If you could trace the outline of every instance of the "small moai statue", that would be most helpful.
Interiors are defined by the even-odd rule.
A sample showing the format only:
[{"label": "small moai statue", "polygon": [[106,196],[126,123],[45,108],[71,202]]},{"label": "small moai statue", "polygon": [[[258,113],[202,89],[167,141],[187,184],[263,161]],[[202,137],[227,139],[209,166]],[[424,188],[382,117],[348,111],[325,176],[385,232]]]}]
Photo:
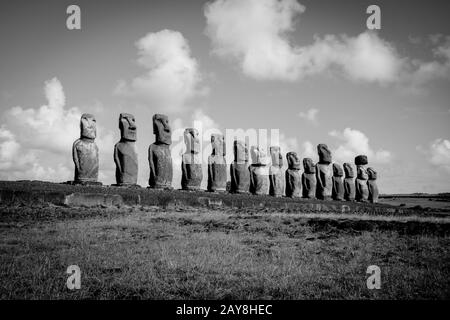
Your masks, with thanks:
[{"label": "small moai statue", "polygon": [[316,178],[317,182],[316,189],[316,198],[322,200],[327,200],[331,199],[332,193],[332,169],[331,165],[332,159],[331,152],[328,148],[326,144],[319,144],[317,147],[319,157],[319,161],[316,167]]},{"label": "small moai statue", "polygon": [[271,164],[269,168],[269,178],[270,182],[269,193],[272,196],[278,197],[282,197],[284,193],[284,184],[282,172],[283,161],[281,152],[280,151],[280,147],[276,146],[271,146],[270,148]]},{"label": "small moai statue", "polygon": [[173,175],[172,160],[170,146],[172,142],[171,133],[171,129],[167,115],[159,114],[155,114],[152,119],[153,123],[153,133],[155,136],[155,142],[148,147],[148,158],[150,170],[149,184],[149,188],[166,189],[172,189],[172,179]]},{"label": "small moai statue", "polygon": [[225,156],[226,154],[226,144],[224,140],[224,136],[219,134],[212,134],[211,137],[212,154],[208,158],[208,181],[207,190],[211,192],[219,191],[222,192],[226,191],[227,175],[227,168]]},{"label": "small moai statue", "polygon": [[304,171],[302,175],[302,197],[304,198],[311,199],[315,199],[316,189],[316,167],[313,162],[314,161],[310,158],[305,158],[304,157],[303,162]]},{"label": "small moai statue", "polygon": [[184,139],[186,147],[186,151],[182,156],[182,176],[181,185],[183,190],[193,191],[200,190],[203,177],[202,168],[202,160],[200,151],[200,143],[198,130],[194,128],[187,128],[184,132]]},{"label": "small moai statue", "polygon": [[86,113],[81,116],[80,123],[80,138],[73,142],[72,155],[75,166],[74,183],[77,184],[96,184],[101,185],[101,183],[97,181],[98,177],[99,163],[98,147],[95,142],[96,134],[96,118],[91,114]]},{"label": "small moai statue", "polygon": [[355,188],[354,175],[354,171],[352,165],[349,163],[344,163],[344,171],[345,175],[344,182],[344,199],[348,201],[354,201],[355,199]]},{"label": "small moai statue", "polygon": [[135,117],[131,114],[125,113],[121,113],[119,119],[119,127],[121,134],[121,139],[114,147],[114,159],[116,166],[116,186],[137,186],[138,166],[138,160],[135,142],[137,138],[137,128],[135,122]]},{"label": "small moai statue", "polygon": [[377,180],[377,173],[373,168],[369,167],[368,169],[367,167],[368,179],[367,184],[369,196],[368,197],[369,202],[373,203],[377,203],[379,194],[378,188],[376,180]]},{"label": "small moai statue", "polygon": [[267,195],[269,192],[270,181],[269,180],[269,174],[270,166],[269,168],[270,160],[268,156],[267,158],[266,152],[258,148],[259,147],[252,146],[251,151],[252,160],[253,164],[249,166],[250,178],[250,192],[255,195]]},{"label": "small moai statue", "polygon": [[355,159],[355,163],[357,170],[357,176],[355,180],[355,200],[361,202],[367,202],[369,194],[367,184],[368,176],[367,171],[365,166],[369,163],[366,155],[358,155]]},{"label": "small moai statue", "polygon": [[342,168],[339,164],[335,163],[333,163],[333,167],[332,188],[332,196],[333,200],[340,201],[344,200],[344,188],[343,177],[344,173]]},{"label": "small moai statue", "polygon": [[300,171],[301,164],[296,152],[288,152],[286,155],[286,159],[288,164],[288,168],[285,172],[286,189],[285,190],[286,196],[293,198],[301,197],[301,192],[302,182],[301,178]]},{"label": "small moai statue", "polygon": [[244,194],[249,193],[250,181],[249,164],[248,166],[249,154],[248,146],[241,141],[237,140],[234,140],[233,150],[234,152],[234,160],[230,166],[230,175],[231,179],[230,192],[233,193],[242,193]]}]

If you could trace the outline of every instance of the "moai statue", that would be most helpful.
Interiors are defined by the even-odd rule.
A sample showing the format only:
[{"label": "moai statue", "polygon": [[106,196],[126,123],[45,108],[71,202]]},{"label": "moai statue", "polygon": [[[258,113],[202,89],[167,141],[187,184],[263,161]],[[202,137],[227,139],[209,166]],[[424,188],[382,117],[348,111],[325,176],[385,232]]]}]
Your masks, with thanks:
[{"label": "moai statue", "polygon": [[317,182],[316,191],[316,198],[323,200],[329,200],[332,195],[332,169],[331,165],[332,159],[331,153],[326,144],[319,144],[317,147],[319,157],[319,161],[316,167],[316,178]]},{"label": "moai statue", "polygon": [[168,117],[165,115],[159,114],[155,114],[152,119],[153,121],[153,132],[155,136],[155,142],[148,147],[148,158],[150,169],[149,188],[168,189],[172,189],[172,182],[173,172],[170,146],[172,142],[171,133],[171,128],[169,124]]},{"label": "moai statue", "polygon": [[276,197],[282,197],[284,192],[284,184],[282,172],[283,159],[280,151],[280,147],[276,146],[271,146],[270,148],[271,164],[269,168],[269,179],[270,181],[269,194]]},{"label": "moai statue", "polygon": [[335,163],[333,163],[333,167],[332,188],[332,196],[333,200],[341,201],[344,200],[344,189],[343,176],[344,174],[342,168],[339,164]]},{"label": "moai statue", "polygon": [[354,173],[352,165],[349,163],[344,163],[344,171],[345,175],[344,182],[344,199],[348,201],[354,201],[355,199],[355,190]]},{"label": "moai statue", "polygon": [[226,150],[226,144],[224,140],[224,136],[219,134],[212,134],[211,137],[212,154],[208,158],[208,183],[207,190],[212,192],[219,191],[226,191],[227,173],[226,158],[225,160]]},{"label": "moai statue", "polygon": [[367,202],[368,200],[368,189],[367,184],[368,176],[367,171],[365,166],[369,163],[368,162],[367,156],[363,155],[358,155],[360,156],[355,157],[355,164],[357,168],[357,176],[355,180],[355,200],[361,202]]},{"label": "moai statue", "polygon": [[121,113],[119,119],[119,128],[121,132],[121,139],[114,147],[114,159],[116,166],[116,186],[128,186],[137,185],[138,167],[138,160],[135,142],[137,138],[136,129],[135,118],[133,115],[126,113]]},{"label": "moai statue", "polygon": [[202,167],[202,162],[200,146],[199,134],[197,129],[193,128],[187,128],[184,132],[184,139],[186,147],[186,151],[182,156],[182,178],[181,185],[183,190],[190,190],[188,191],[200,190],[201,184],[203,178]]},{"label": "moai statue", "polygon": [[249,166],[250,176],[250,193],[257,195],[267,195],[269,192],[269,187],[270,183],[269,181],[270,159],[266,155],[265,151],[259,149],[258,147],[252,146],[251,151],[252,160],[253,164]]},{"label": "moai statue", "polygon": [[231,180],[230,191],[233,193],[249,193],[250,181],[250,177],[248,161],[248,157],[249,153],[247,144],[245,144],[241,141],[235,139],[233,147],[234,155],[234,160],[230,166],[230,174]]},{"label": "moai statue", "polygon": [[300,168],[301,164],[296,152],[288,152],[286,155],[287,162],[288,164],[288,168],[285,172],[286,187],[285,192],[287,197],[293,197],[291,198],[301,197],[301,190],[302,184],[300,172]]},{"label": "moai statue", "polygon": [[302,175],[302,197],[304,198],[313,199],[315,198],[316,190],[316,167],[313,162],[311,158],[304,158],[303,161],[304,172]]},{"label": "moai statue", "polygon": [[97,184],[101,185],[101,183],[97,182],[98,176],[99,163],[98,148],[95,142],[96,134],[96,120],[94,116],[90,114],[82,114],[80,121],[80,138],[73,143],[72,154],[75,166],[74,183],[77,184]]},{"label": "moai statue", "polygon": [[367,167],[368,179],[367,184],[369,196],[368,197],[369,202],[373,203],[377,203],[379,194],[376,179],[377,181],[377,173],[373,168],[369,167],[368,169]]}]

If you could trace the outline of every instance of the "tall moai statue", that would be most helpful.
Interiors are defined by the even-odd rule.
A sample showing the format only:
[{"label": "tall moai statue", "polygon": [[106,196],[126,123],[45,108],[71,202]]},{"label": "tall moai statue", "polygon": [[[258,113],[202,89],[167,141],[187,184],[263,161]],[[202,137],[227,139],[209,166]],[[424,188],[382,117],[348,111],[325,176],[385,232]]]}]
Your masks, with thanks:
[{"label": "tall moai statue", "polygon": [[250,181],[249,164],[248,166],[249,154],[248,146],[241,141],[235,139],[233,147],[234,155],[234,160],[230,166],[230,172],[231,182],[230,191],[233,193],[249,193]]},{"label": "tall moai statue", "polygon": [[186,150],[182,157],[182,176],[181,185],[183,190],[190,190],[188,191],[200,190],[203,177],[202,168],[202,160],[200,146],[199,134],[197,129],[193,128],[187,128],[184,132],[184,141],[186,146]]},{"label": "tall moai statue", "polygon": [[342,168],[339,164],[335,163],[333,163],[333,167],[332,188],[332,196],[333,200],[341,201],[344,200],[344,186],[343,177],[344,173]]},{"label": "tall moai statue", "polygon": [[125,113],[121,113],[119,119],[119,127],[121,134],[121,139],[114,147],[114,159],[116,166],[116,186],[126,186],[137,185],[138,167],[138,160],[135,142],[137,138],[137,128],[135,122],[135,117],[131,114]]},{"label": "tall moai statue", "polygon": [[152,119],[153,123],[153,133],[155,136],[155,142],[148,147],[148,158],[150,170],[149,185],[150,188],[167,189],[172,189],[172,179],[173,175],[172,160],[170,146],[172,142],[171,129],[167,115],[159,114],[155,114]]},{"label": "tall moai statue", "polygon": [[376,179],[377,181],[377,173],[373,168],[369,167],[368,169],[367,167],[368,179],[367,183],[368,191],[368,198],[369,202],[373,203],[377,203],[378,201],[379,193],[377,184]]},{"label": "tall moai statue", "polygon": [[354,171],[352,165],[349,163],[344,163],[344,172],[345,176],[344,181],[344,199],[348,201],[354,201],[355,199],[355,188],[354,175]]},{"label": "tall moai statue", "polygon": [[282,197],[284,193],[284,184],[282,170],[283,162],[282,155],[280,151],[280,147],[276,146],[271,146],[270,148],[271,164],[269,168],[269,178],[270,182],[269,193],[272,196],[278,197]]},{"label": "tall moai statue", "polygon": [[267,158],[266,152],[258,148],[259,147],[252,146],[251,151],[252,163],[249,167],[250,175],[250,192],[255,195],[267,195],[269,192],[269,184],[270,186],[269,178],[269,174],[270,166],[269,168],[270,160],[268,156]]},{"label": "tall moai statue", "polygon": [[368,200],[368,189],[367,184],[368,176],[367,171],[365,166],[369,163],[368,162],[367,156],[363,155],[358,155],[355,159],[355,163],[357,170],[357,176],[355,180],[355,200],[361,202],[367,202]]},{"label": "tall moai statue", "polygon": [[220,134],[212,134],[211,137],[212,154],[208,158],[208,181],[207,190],[212,192],[219,191],[226,191],[227,175],[227,168],[225,156],[226,154],[226,144],[224,140],[224,136]]},{"label": "tall moai statue", "polygon": [[96,181],[98,178],[99,162],[98,148],[95,142],[96,134],[96,120],[93,115],[85,113],[81,116],[80,123],[80,138],[73,142],[72,155],[75,166],[74,183],[77,184],[102,184]]},{"label": "tall moai statue", "polygon": [[316,191],[316,198],[323,200],[327,200],[331,199],[332,193],[332,169],[331,165],[332,159],[331,152],[328,148],[326,144],[319,144],[317,147],[319,157],[319,161],[316,167],[316,178],[317,182]]},{"label": "tall moai statue", "polygon": [[310,158],[304,158],[303,161],[304,172],[302,175],[302,197],[304,198],[311,199],[315,199],[316,189],[316,167],[313,162],[314,161]]},{"label": "tall moai statue", "polygon": [[300,160],[295,152],[288,152],[286,155],[286,159],[288,164],[288,168],[285,172],[285,178],[286,184],[285,193],[287,197],[293,197],[291,198],[301,197],[301,192],[302,182],[300,173],[301,165]]}]

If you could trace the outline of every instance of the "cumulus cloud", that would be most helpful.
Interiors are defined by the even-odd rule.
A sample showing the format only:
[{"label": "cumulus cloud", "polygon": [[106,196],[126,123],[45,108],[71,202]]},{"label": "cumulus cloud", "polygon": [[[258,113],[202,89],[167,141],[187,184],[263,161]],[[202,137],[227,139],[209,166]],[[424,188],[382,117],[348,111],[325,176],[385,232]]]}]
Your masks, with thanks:
[{"label": "cumulus cloud", "polygon": [[138,50],[138,58],[137,63],[147,71],[143,74],[134,78],[130,82],[120,81],[115,89],[115,93],[122,96],[132,98],[142,102],[151,104],[152,108],[157,109],[161,109],[167,112],[175,112],[183,110],[187,101],[196,96],[205,94],[207,89],[201,86],[201,76],[196,58],[192,58],[188,42],[179,31],[163,30],[158,32],[148,34],[136,42],[136,46]]},{"label": "cumulus cloud", "polygon": [[298,113],[298,116],[316,125],[318,124],[317,113],[318,115],[319,110],[315,108],[310,108],[312,109],[309,109],[305,112],[302,111]]},{"label": "cumulus cloud", "polygon": [[417,150],[423,154],[427,155],[428,161],[435,166],[443,169],[450,174],[450,140],[438,138],[431,142],[427,148],[423,148],[422,146],[417,146]]},{"label": "cumulus cloud", "polygon": [[369,144],[369,138],[362,132],[358,130],[349,128],[345,128],[342,132],[334,131],[329,132],[329,135],[336,138],[342,142],[333,152],[333,158],[342,162],[353,162],[355,156],[361,154],[367,155],[370,163],[387,163],[391,161],[392,157],[391,152],[383,149],[373,150]]},{"label": "cumulus cloud", "polygon": [[288,35],[295,30],[296,18],[305,11],[305,7],[295,0],[216,0],[205,5],[204,13],[207,21],[206,34],[211,38],[214,54],[237,61],[244,74],[257,80],[280,80],[293,81],[308,76],[323,73],[333,74],[337,73],[356,81],[376,82],[382,84],[397,82],[403,84],[414,84],[450,75],[447,65],[450,60],[446,47],[436,49],[434,53],[439,60],[427,62],[401,57],[392,44],[380,38],[376,32],[366,31],[356,36],[336,35],[315,36],[313,44],[305,46],[294,45]]}]

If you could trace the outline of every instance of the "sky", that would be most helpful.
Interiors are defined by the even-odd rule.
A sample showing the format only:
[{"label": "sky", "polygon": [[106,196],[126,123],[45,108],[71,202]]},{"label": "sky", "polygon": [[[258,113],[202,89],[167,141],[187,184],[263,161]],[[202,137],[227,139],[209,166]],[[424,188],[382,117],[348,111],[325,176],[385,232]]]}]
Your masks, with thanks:
[{"label": "sky", "polygon": [[[139,185],[148,186],[149,168],[146,151],[153,141],[152,114],[167,114],[173,130],[172,152],[174,173],[173,187],[180,187],[181,154],[185,151],[181,132],[187,127],[198,127],[202,139],[205,187],[207,158],[210,153],[210,134],[216,132],[231,132],[240,128],[248,132],[257,132],[262,146],[272,131],[279,134],[267,143],[280,145],[283,154],[295,150],[300,158],[309,157],[318,160],[316,147],[320,142],[329,145],[336,163],[352,162],[357,154],[366,154],[372,167],[378,172],[378,185],[381,193],[450,192],[450,23],[446,15],[450,10],[448,1],[267,0],[153,1],[135,0],[97,1],[17,1],[2,2],[0,15],[0,180],[40,180],[60,182],[73,179],[72,144],[78,137],[81,113],[93,113],[97,119],[97,142],[100,152],[99,180],[105,184],[114,184],[113,147],[120,138],[118,122],[120,112],[134,113],[138,131]],[[81,30],[68,30],[66,8],[73,3],[81,8]],[[381,30],[369,30],[366,23],[370,15],[365,10],[372,4],[379,5],[381,13]],[[233,161],[231,139],[227,145],[227,162]]]}]

